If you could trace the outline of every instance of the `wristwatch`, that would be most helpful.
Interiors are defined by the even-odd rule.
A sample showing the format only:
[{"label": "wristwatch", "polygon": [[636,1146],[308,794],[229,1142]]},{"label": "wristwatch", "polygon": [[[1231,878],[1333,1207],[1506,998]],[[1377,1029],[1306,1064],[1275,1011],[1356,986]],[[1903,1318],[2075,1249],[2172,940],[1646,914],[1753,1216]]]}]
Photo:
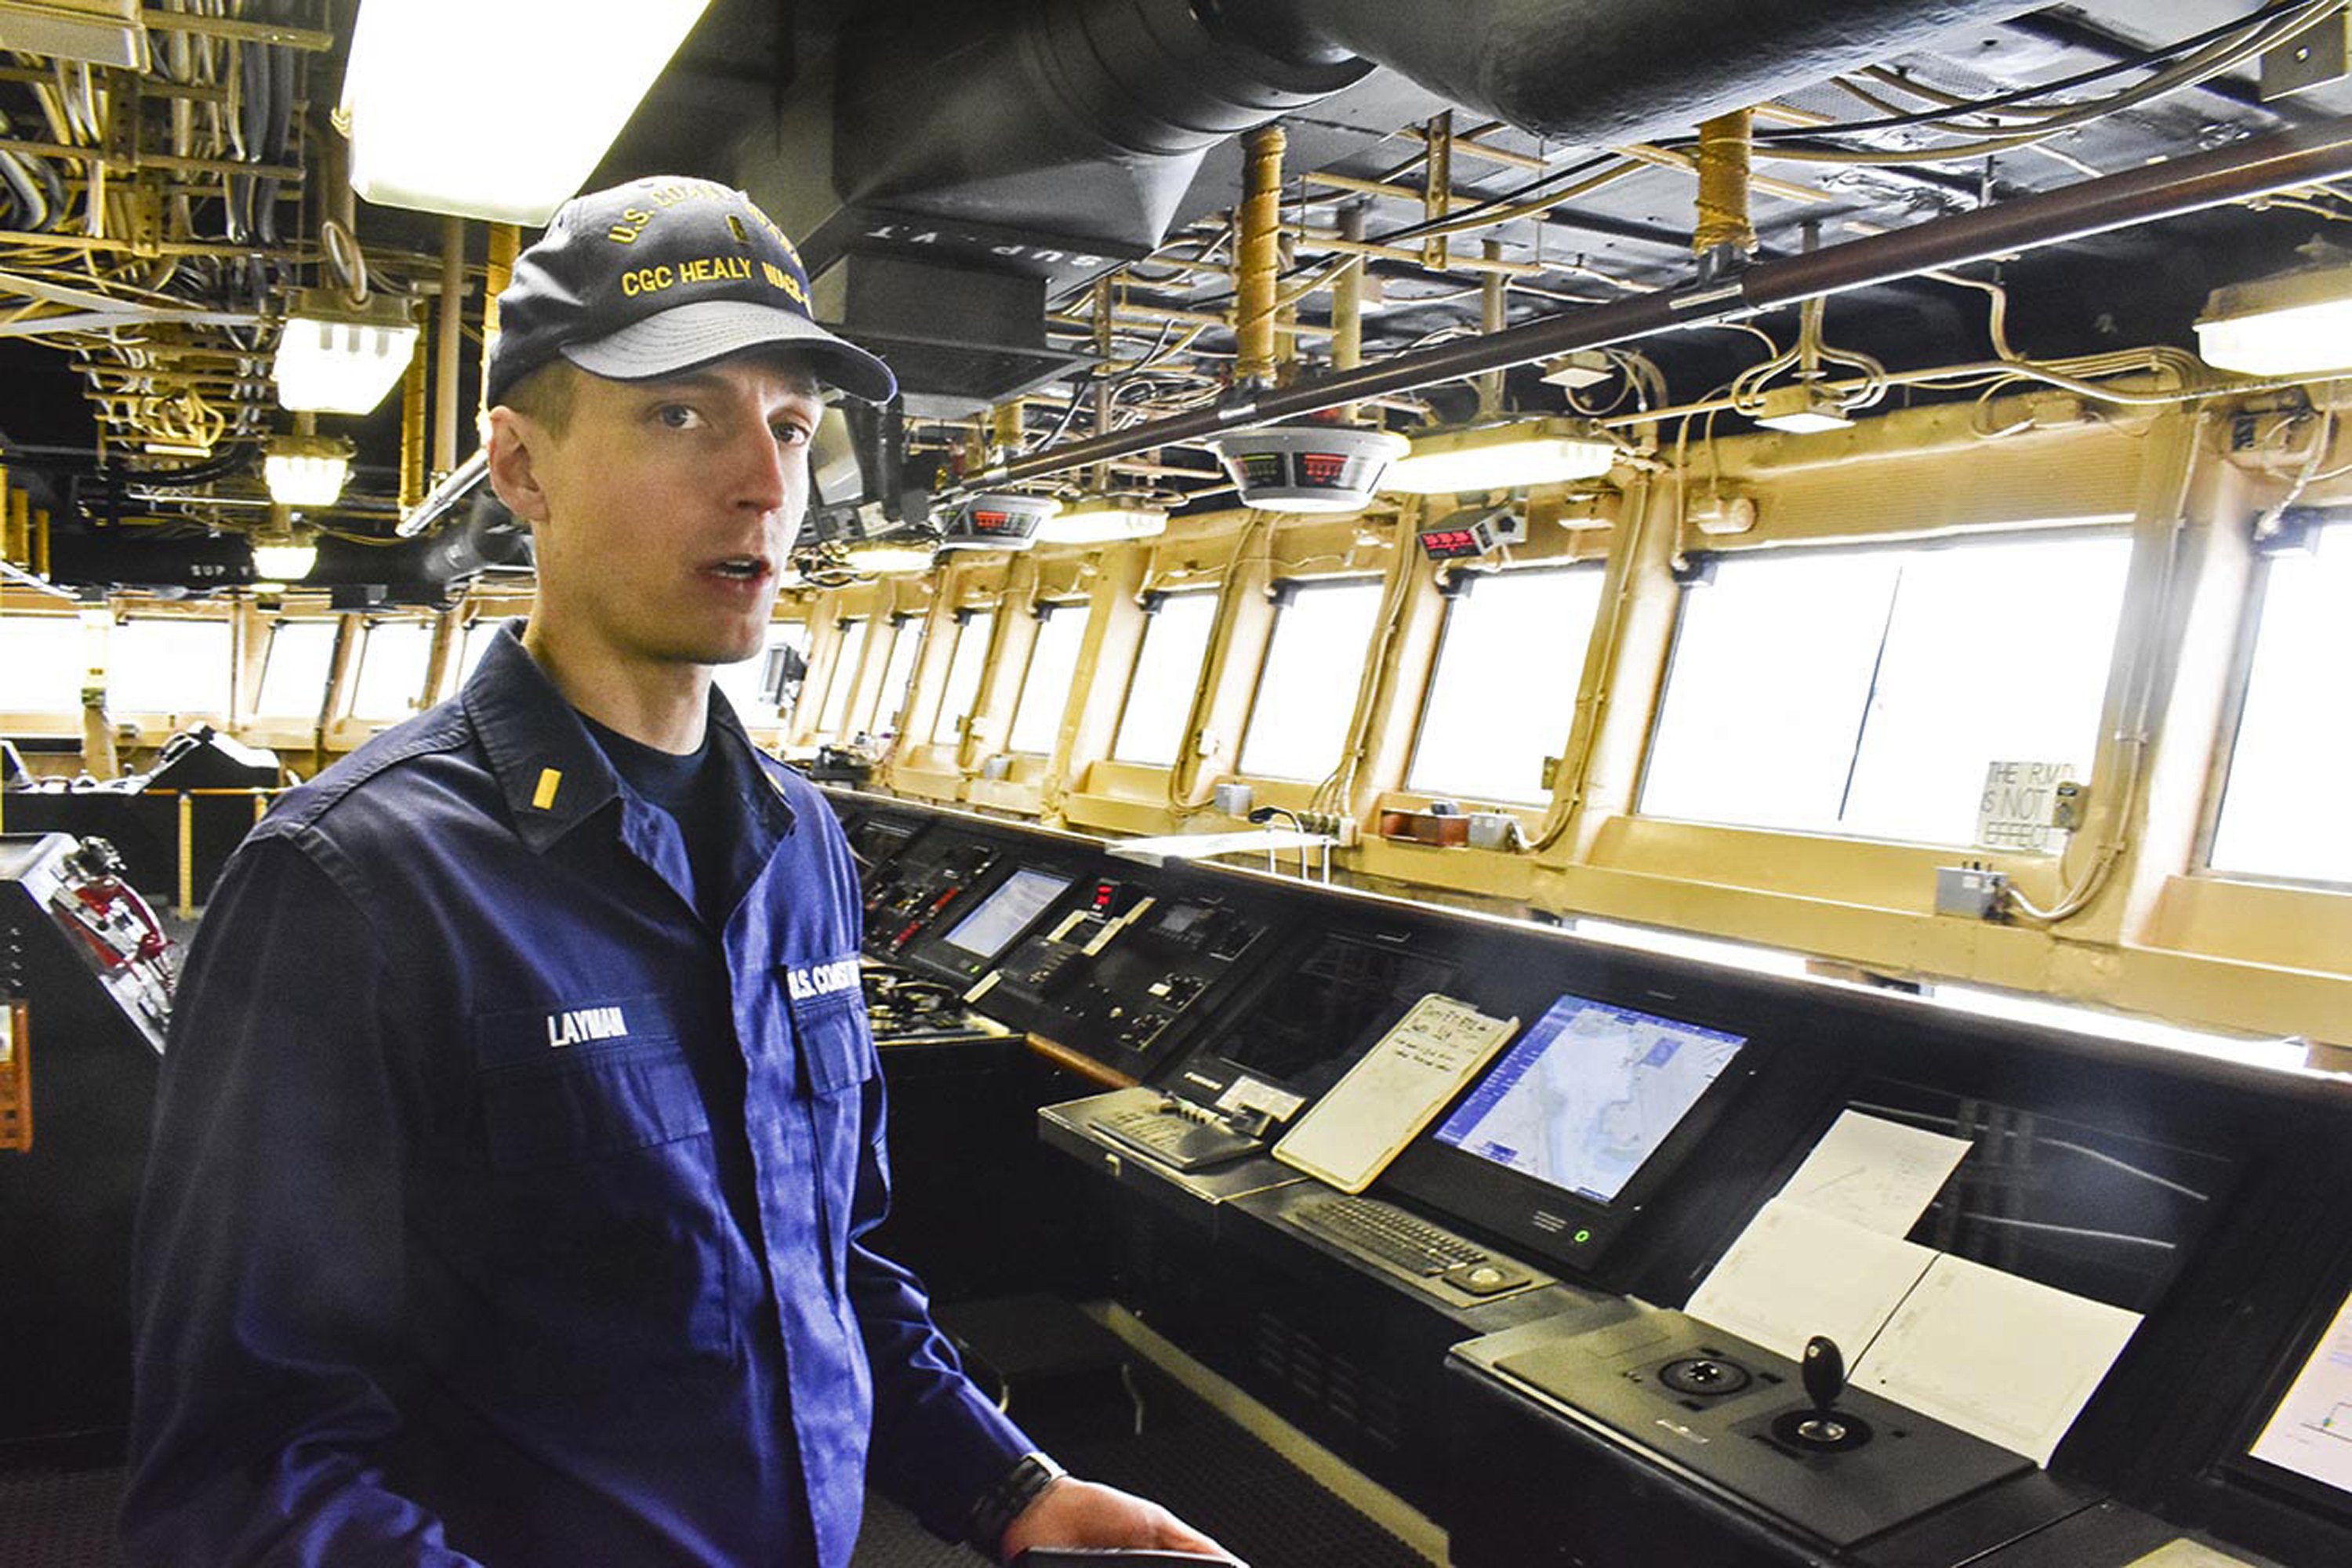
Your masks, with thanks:
[{"label": "wristwatch", "polygon": [[1013,1521],[1055,1482],[1068,1474],[1063,1467],[1043,1453],[1032,1452],[1023,1456],[1004,1476],[979,1498],[968,1518],[965,1537],[968,1542],[992,1559],[999,1557],[1003,1535]]}]

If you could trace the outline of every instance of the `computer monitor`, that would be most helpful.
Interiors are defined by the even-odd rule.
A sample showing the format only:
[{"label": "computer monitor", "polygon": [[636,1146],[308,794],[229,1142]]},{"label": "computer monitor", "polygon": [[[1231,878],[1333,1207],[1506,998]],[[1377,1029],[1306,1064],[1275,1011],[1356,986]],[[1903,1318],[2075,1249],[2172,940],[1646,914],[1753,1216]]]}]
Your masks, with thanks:
[{"label": "computer monitor", "polygon": [[2352,1514],[2352,1296],[2345,1297],[2316,1337],[2247,1451],[2248,1458],[2290,1479],[2288,1489],[2339,1516]]},{"label": "computer monitor", "polygon": [[1737,1082],[1750,1075],[1747,1036],[1708,1024],[1663,1016],[1583,994],[1563,994],[1471,1086],[1437,1124],[1391,1168],[1390,1184],[1439,1210],[1505,1237],[1564,1267],[1587,1270],[1696,1142]]},{"label": "computer monitor", "polygon": [[976,958],[983,960],[995,958],[1073,882],[1070,877],[1027,869],[1018,870],[943,935],[945,943]]}]

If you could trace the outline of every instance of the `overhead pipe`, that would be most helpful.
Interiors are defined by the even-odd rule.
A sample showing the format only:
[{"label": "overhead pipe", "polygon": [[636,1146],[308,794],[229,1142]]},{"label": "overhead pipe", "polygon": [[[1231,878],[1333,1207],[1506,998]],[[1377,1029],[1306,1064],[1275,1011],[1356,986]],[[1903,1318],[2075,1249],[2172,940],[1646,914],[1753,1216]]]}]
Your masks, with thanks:
[{"label": "overhead pipe", "polygon": [[1700,127],[1696,157],[1697,214],[1692,247],[1701,261],[1702,276],[1721,277],[1744,266],[1759,247],[1751,215],[1753,110],[1744,109],[1706,121]]},{"label": "overhead pipe", "polygon": [[2047,247],[2352,175],[2352,116],[2339,118],[2154,164],[1748,268],[1737,279],[1653,293],[1548,317],[1505,331],[1399,355],[1351,372],[1338,373],[1041,452],[978,475],[982,483],[1018,482],[1159,447],[1197,442],[1222,430],[1316,414],[1336,406],[1674,331],[1720,322],[1819,298]]},{"label": "overhead pipe", "polygon": [[1275,371],[1276,289],[1280,268],[1280,195],[1286,135],[1277,124],[1251,130],[1244,139],[1245,160],[1244,197],[1237,217],[1237,274],[1234,321],[1237,351],[1234,376],[1244,384],[1271,383]]}]

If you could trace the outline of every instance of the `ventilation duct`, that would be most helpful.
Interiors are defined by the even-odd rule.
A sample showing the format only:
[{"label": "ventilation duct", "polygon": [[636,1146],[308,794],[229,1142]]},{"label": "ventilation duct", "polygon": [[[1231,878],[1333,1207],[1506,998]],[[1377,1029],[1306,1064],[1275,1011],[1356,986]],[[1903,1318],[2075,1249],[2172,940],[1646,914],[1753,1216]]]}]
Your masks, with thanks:
[{"label": "ventilation duct", "polygon": [[[1392,0],[1039,0],[1013,13],[935,0],[861,8],[843,27],[828,58],[813,48],[772,136],[753,137],[741,151],[738,179],[802,241],[822,316],[890,359],[918,416],[959,417],[1070,373],[1085,361],[1047,344],[1040,325],[1045,300],[1150,250],[1204,202],[1192,187],[1210,152],[1233,137],[1360,86],[1437,107],[1454,103],[1559,142],[1605,144],[1688,130],[1712,116],[1915,47],[1956,26],[2034,10],[2019,0],[1458,0],[1444,5],[1401,5]],[[1301,163],[1327,162],[1349,145],[1344,136]]]},{"label": "ventilation duct", "polygon": [[1392,0],[1201,0],[1210,22],[1261,50],[1302,67],[1351,55],[1386,67],[1454,103],[1569,146],[1612,145],[1693,129],[1706,119],[1761,102],[1782,91],[1916,49],[1958,26],[2001,20],[2044,7],[2018,0],[1459,0],[1444,5],[1401,5]]}]

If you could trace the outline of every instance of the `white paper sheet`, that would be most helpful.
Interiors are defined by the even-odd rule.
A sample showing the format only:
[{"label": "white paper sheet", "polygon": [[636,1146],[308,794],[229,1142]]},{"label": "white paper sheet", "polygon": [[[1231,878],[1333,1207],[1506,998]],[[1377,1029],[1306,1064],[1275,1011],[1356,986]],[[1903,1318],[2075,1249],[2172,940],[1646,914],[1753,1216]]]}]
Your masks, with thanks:
[{"label": "white paper sheet", "polygon": [[1972,1145],[1968,1142],[1850,1110],[1843,1111],[1779,1194],[1780,1202],[1799,1204],[1885,1235],[1900,1237],[1909,1231]]},{"label": "white paper sheet", "polygon": [[1820,1333],[1832,1337],[1851,1365],[1937,1257],[1934,1251],[1782,1198],[1769,1202],[1693,1294],[1686,1313],[1793,1360],[1801,1360],[1807,1339]]},{"label": "white paper sheet", "polygon": [[1948,1255],[1936,1255],[1931,1267],[1868,1350],[1854,1362],[1852,1383],[2044,1464],[2138,1326],[2141,1316]]}]

